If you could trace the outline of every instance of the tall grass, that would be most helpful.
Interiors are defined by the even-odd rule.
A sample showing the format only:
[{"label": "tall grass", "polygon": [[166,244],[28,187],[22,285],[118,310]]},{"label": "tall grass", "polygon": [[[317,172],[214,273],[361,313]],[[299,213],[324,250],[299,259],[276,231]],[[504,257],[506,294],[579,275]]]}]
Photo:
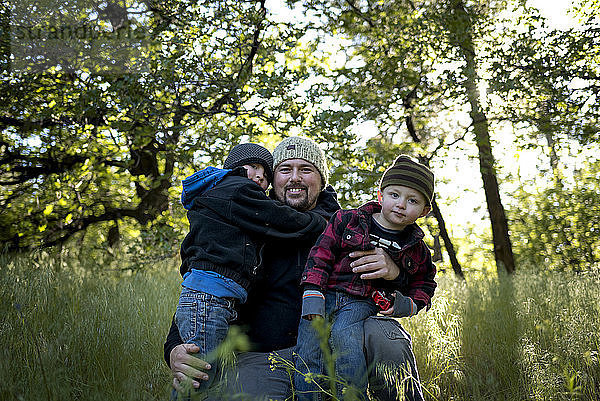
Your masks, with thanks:
[{"label": "tall grass", "polygon": [[[162,359],[162,346],[179,293],[179,278],[174,261],[130,275],[117,274],[82,266],[80,259],[62,259],[42,253],[23,258],[0,257],[0,400],[155,400],[168,398],[170,375]],[[439,278],[439,287],[430,310],[413,318],[400,320],[412,335],[414,349],[427,400],[600,400],[600,276],[595,274],[519,272],[512,277],[470,279],[465,283],[447,276]]]},{"label": "tall grass", "polygon": [[73,265],[59,270],[59,261],[44,254],[36,254],[29,258],[9,259],[3,256],[0,261],[0,374],[0,400],[151,400],[165,399],[168,392],[168,371],[162,359],[162,345],[176,304],[179,279],[175,270],[166,266],[130,276],[115,276],[110,273],[88,273],[73,259]]},{"label": "tall grass", "polygon": [[442,278],[431,309],[426,313],[402,322],[412,334],[414,350],[428,400],[600,400],[600,275],[562,272],[529,272],[517,272],[513,277],[482,278],[465,283],[448,277]]}]

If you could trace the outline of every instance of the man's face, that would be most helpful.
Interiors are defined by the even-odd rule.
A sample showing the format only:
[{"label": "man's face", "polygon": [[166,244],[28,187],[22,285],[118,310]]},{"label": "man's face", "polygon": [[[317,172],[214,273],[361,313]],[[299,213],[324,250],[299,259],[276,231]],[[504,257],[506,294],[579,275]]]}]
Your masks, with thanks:
[{"label": "man's face", "polygon": [[309,210],[314,208],[321,190],[322,182],[320,174],[314,165],[302,159],[288,159],[279,164],[274,172],[273,188],[276,198],[289,206],[301,211]]}]

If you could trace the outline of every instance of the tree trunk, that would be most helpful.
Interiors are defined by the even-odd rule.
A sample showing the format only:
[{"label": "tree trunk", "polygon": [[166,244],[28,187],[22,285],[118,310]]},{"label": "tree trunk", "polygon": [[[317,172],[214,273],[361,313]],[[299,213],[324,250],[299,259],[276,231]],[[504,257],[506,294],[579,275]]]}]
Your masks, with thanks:
[{"label": "tree trunk", "polygon": [[[551,100],[545,100],[540,107],[540,116],[536,121],[536,125],[539,131],[545,138],[547,142],[549,150],[550,166],[552,170],[555,180],[560,180],[558,168],[558,156],[556,150],[556,142],[554,138],[554,129],[551,116],[552,102]],[[548,97],[551,98],[551,88],[547,89],[544,87]]]},{"label": "tree trunk", "polygon": [[[452,268],[456,275],[464,280],[464,275],[460,264],[458,260],[451,240],[446,229],[445,222],[438,206],[434,198],[432,202],[432,211],[438,223],[438,227],[441,235],[444,241],[444,244],[449,256]],[[408,130],[412,138],[417,143],[421,143],[421,138],[417,135],[411,111],[412,107],[410,101],[407,100],[403,102],[407,114],[405,121]],[[428,160],[423,156],[419,157],[419,162],[428,165]]]},{"label": "tree trunk", "polygon": [[452,268],[455,274],[459,277],[464,280],[464,275],[460,264],[456,256],[456,253],[451,240],[447,231],[443,217],[439,208],[434,198],[432,202],[432,211],[435,217],[438,222],[438,227],[440,231],[440,234],[444,242],[444,245],[449,256]]},{"label": "tree trunk", "polygon": [[498,271],[505,269],[509,273],[514,272],[515,268],[514,259],[506,215],[501,200],[497,178],[494,166],[494,160],[492,152],[488,123],[484,113],[479,108],[479,96],[475,82],[474,77],[468,77],[464,83],[472,109],[470,114],[473,122],[474,133],[479,153],[480,171],[486,198],[487,206],[491,222],[494,248],[494,254]]},{"label": "tree trunk", "polygon": [[1,6],[0,11],[0,72],[9,72],[11,69],[11,61],[10,57],[11,53],[11,39],[10,12],[8,6]]},{"label": "tree trunk", "polygon": [[465,79],[462,84],[465,90],[471,108],[470,115],[479,155],[480,169],[492,230],[495,260],[498,272],[505,270],[509,273],[513,273],[515,269],[514,259],[506,216],[501,200],[494,162],[487,118],[481,107],[479,90],[477,86],[478,80],[476,68],[475,52],[472,35],[473,30],[472,21],[464,6],[463,1],[455,1],[453,9],[455,23],[448,24],[450,38],[459,49],[466,63],[462,71]]}]

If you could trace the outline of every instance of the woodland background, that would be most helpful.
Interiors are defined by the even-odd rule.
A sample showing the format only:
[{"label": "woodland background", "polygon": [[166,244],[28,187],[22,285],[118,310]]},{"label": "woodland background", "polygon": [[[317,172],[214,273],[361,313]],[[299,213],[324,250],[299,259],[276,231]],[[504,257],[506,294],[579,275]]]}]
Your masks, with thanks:
[{"label": "woodland background", "polygon": [[[74,398],[106,398],[106,393],[89,393],[81,382],[58,368],[44,369],[58,376],[54,382],[38,372],[57,358],[69,367],[82,351],[69,350],[67,339],[90,339],[84,328],[97,326],[77,320],[79,303],[87,300],[102,334],[134,330],[131,348],[146,340],[157,350],[132,357],[154,372],[146,398],[162,398],[169,376],[159,360],[160,345],[176,301],[178,247],[188,227],[179,200],[182,179],[206,165],[220,165],[231,146],[253,140],[272,149],[286,135],[305,135],[319,141],[328,156],[332,182],[344,207],[355,207],[374,197],[379,176],[398,154],[407,153],[430,165],[437,175],[434,210],[423,222],[440,274],[439,311],[419,319],[442,328],[438,337],[416,323],[405,323],[426,342],[415,347],[431,399],[469,399],[477,393],[484,399],[593,399],[599,392],[598,301],[600,257],[600,135],[599,131],[600,49],[600,1],[576,0],[569,6],[573,26],[556,28],[525,1],[264,1],[71,1],[9,2],[0,6],[0,243],[2,254],[3,347],[7,355],[0,392],[10,400],[33,396],[46,381],[45,398],[61,399],[51,383]],[[493,316],[514,329],[515,355],[496,346],[499,334],[477,331]],[[125,301],[152,298],[151,319],[128,330]],[[124,370],[106,367],[116,361],[92,351],[88,357],[113,374],[104,381],[134,380],[114,387],[114,395],[140,383]],[[489,358],[464,351],[469,337],[489,336]],[[507,299],[506,310],[492,302],[478,302],[482,309],[470,310],[460,297],[475,294],[486,299]],[[510,380],[477,368],[494,359],[515,374]],[[550,375],[535,386],[529,380],[516,387],[507,385],[541,370]],[[109,351],[120,348],[113,342],[93,337]],[[574,335],[570,343],[558,346],[559,333]],[[556,327],[564,318],[579,325]],[[140,277],[156,283],[138,288]],[[71,310],[59,326],[55,317]],[[434,347],[445,340],[456,348]],[[94,288],[86,293],[73,283]],[[104,325],[122,323],[115,331]],[[506,386],[517,392],[507,396]],[[454,356],[441,350],[456,349]]]}]

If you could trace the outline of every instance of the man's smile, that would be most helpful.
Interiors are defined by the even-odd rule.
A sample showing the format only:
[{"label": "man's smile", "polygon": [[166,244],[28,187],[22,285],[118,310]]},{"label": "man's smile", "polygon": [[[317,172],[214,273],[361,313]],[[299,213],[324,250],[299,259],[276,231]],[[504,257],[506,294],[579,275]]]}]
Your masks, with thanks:
[{"label": "man's smile", "polygon": [[294,195],[302,193],[304,191],[306,191],[306,188],[302,187],[295,187],[291,188],[287,188],[286,191],[289,194]]}]

